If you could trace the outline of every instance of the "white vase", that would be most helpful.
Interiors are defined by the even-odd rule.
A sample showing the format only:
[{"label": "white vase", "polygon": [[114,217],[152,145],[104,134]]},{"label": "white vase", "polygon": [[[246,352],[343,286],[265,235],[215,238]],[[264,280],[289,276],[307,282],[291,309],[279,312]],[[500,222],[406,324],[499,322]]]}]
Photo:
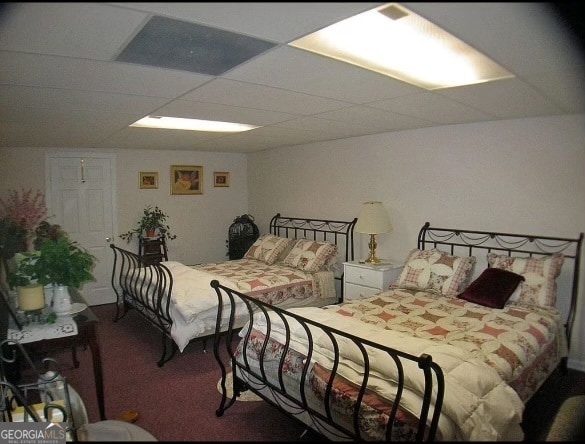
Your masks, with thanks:
[{"label": "white vase", "polygon": [[58,315],[65,315],[70,313],[71,307],[71,298],[67,286],[63,285],[55,285],[53,289],[53,311]]},{"label": "white vase", "polygon": [[44,286],[44,290],[45,306],[47,307],[51,307],[52,305],[53,298],[54,294],[54,286],[51,284]]}]

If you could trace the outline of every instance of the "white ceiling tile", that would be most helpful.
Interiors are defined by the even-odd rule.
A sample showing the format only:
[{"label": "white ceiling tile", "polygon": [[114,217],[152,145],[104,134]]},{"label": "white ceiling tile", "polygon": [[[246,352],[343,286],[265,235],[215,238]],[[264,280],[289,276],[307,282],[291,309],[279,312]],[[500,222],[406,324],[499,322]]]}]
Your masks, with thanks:
[{"label": "white ceiling tile", "polygon": [[199,74],[114,62],[107,62],[33,54],[0,52],[0,60],[2,67],[0,74],[0,84],[9,84],[25,86],[39,86],[119,93],[120,94],[175,98],[208,81],[211,77]]},{"label": "white ceiling tile", "polygon": [[218,137],[213,133],[193,131],[167,130],[161,130],[149,128],[136,128],[132,127],[122,129],[111,136],[97,142],[96,147],[105,148],[135,148],[139,146],[145,149],[174,149],[178,148],[185,149],[192,149],[197,143]]},{"label": "white ceiling tile", "polygon": [[268,125],[288,120],[296,117],[295,115],[244,107],[222,105],[218,104],[203,102],[198,102],[183,100],[176,100],[156,111],[160,115],[207,120],[215,120],[256,125]]},{"label": "white ceiling tile", "polygon": [[161,98],[99,92],[52,88],[0,85],[0,103],[6,107],[26,107],[49,108],[68,110],[84,110],[114,112],[126,113],[140,117],[168,102],[168,99]]},{"label": "white ceiling tile", "polygon": [[0,50],[23,51],[21,52],[57,55],[84,59],[105,60],[112,60],[120,50],[122,45],[143,23],[149,15],[142,12],[132,11],[97,3],[29,3],[23,2],[14,8],[6,10],[0,28]]},{"label": "white ceiling tile", "polygon": [[223,77],[230,79],[271,86],[359,104],[381,99],[394,97],[418,91],[418,88],[382,75],[342,62],[331,59],[299,49],[288,47],[282,47],[269,52],[259,59],[255,59],[227,73]]},{"label": "white ceiling tile", "polygon": [[532,87],[516,78],[484,83],[477,85],[442,90],[437,93],[475,108],[499,118],[515,118],[546,115],[562,114],[563,110]]},{"label": "white ceiling tile", "polygon": [[526,81],[542,92],[542,94],[548,97],[567,113],[585,113],[585,71],[578,72],[567,70],[562,73],[542,73],[525,76]]},{"label": "white ceiling tile", "polygon": [[443,96],[430,92],[419,93],[370,103],[366,106],[377,108],[395,113],[419,118],[431,122],[445,124],[449,124],[489,120],[493,118],[492,116],[469,106],[462,104]]},{"label": "white ceiling tile", "polygon": [[326,119],[315,117],[300,117],[300,118],[277,124],[274,126],[313,132],[318,136],[323,136],[335,139],[345,137],[352,137],[380,132],[380,131],[370,126],[360,125],[346,121]]},{"label": "white ceiling tile", "polygon": [[338,110],[322,113],[318,117],[323,118],[361,125],[380,131],[384,130],[389,131],[393,131],[401,129],[410,129],[429,125],[429,121],[422,121],[414,117],[409,116],[386,111],[379,110],[365,106],[354,106]]},{"label": "white ceiling tile", "polygon": [[252,108],[304,115],[308,115],[350,106],[348,103],[308,94],[300,93],[283,89],[254,84],[223,79],[219,78],[203,85],[185,95],[181,99]]}]

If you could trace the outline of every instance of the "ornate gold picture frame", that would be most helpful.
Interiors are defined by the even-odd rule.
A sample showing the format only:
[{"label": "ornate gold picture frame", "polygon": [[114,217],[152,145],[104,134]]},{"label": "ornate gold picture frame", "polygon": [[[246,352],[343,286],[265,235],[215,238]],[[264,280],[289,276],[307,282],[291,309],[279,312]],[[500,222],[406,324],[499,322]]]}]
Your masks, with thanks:
[{"label": "ornate gold picture frame", "polygon": [[203,194],[203,166],[187,165],[171,165],[170,172],[171,195],[186,195]]}]

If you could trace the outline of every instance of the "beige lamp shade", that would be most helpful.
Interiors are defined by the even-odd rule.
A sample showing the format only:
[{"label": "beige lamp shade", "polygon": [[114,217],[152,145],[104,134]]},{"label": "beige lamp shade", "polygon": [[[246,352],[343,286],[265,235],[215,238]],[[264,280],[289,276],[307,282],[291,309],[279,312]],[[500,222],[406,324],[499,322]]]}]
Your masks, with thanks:
[{"label": "beige lamp shade", "polygon": [[392,231],[392,226],[388,215],[381,201],[370,201],[364,203],[361,210],[356,224],[354,229],[356,232],[368,234],[375,234],[386,233]]},{"label": "beige lamp shade", "polygon": [[376,250],[377,244],[375,238],[376,234],[391,232],[392,226],[387,213],[381,201],[370,201],[364,203],[358,217],[358,220],[354,228],[356,232],[368,234],[370,235],[369,247],[370,251],[369,257],[364,261],[371,264],[378,264],[382,261],[376,257]]}]

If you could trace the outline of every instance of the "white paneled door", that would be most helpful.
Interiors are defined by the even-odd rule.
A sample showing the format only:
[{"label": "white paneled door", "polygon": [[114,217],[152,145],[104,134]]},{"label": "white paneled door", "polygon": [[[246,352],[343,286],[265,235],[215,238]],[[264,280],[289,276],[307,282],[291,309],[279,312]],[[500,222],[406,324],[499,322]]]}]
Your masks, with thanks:
[{"label": "white paneled door", "polygon": [[115,296],[111,284],[111,274],[113,259],[113,251],[108,247],[114,238],[114,221],[115,157],[104,155],[70,153],[66,154],[47,154],[46,180],[48,213],[50,217],[49,222],[61,225],[71,238],[92,253],[97,259],[93,274],[96,280],[85,283],[80,289],[89,305],[97,305],[115,302]]}]

